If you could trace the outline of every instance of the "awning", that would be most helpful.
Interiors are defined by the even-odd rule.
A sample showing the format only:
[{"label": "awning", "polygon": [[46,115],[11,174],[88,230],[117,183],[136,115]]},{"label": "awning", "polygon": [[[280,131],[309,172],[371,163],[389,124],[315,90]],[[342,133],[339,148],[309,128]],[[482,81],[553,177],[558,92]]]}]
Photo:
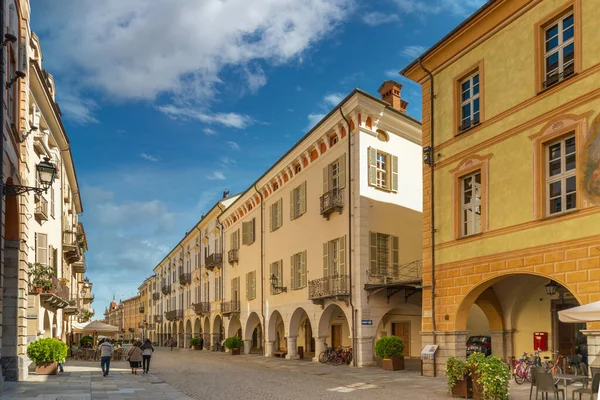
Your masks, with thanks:
[{"label": "awning", "polygon": [[119,328],[115,326],[107,324],[97,321],[92,321],[92,322],[81,324],[73,323],[73,331],[76,333],[88,333],[92,334],[97,333],[117,333],[119,330]]},{"label": "awning", "polygon": [[600,301],[580,306],[558,312],[559,320],[565,323],[577,323],[596,322],[600,321]]}]

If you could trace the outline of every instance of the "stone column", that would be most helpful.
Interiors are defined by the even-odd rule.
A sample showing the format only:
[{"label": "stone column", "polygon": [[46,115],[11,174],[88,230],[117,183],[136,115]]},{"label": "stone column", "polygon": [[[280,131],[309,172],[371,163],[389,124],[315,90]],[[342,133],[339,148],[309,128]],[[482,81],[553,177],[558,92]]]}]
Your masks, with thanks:
[{"label": "stone column", "polygon": [[252,340],[243,340],[243,350],[245,355],[251,354],[250,353],[250,352],[252,344]]},{"label": "stone column", "polygon": [[[26,326],[19,326],[24,323],[18,315],[26,315],[26,309],[22,311],[20,309],[23,298],[19,298],[19,241],[6,240],[4,243],[4,273],[2,285],[4,291],[2,298],[2,345],[1,352],[3,364],[5,367],[3,378],[9,381],[21,381],[26,379],[28,375],[28,367],[27,358],[23,351],[19,351],[20,342],[26,342],[25,338],[20,339],[19,336],[26,334]],[[37,316],[43,320],[43,314]],[[24,300],[25,308],[27,303]]]},{"label": "stone column", "polygon": [[212,341],[213,347],[212,345],[212,350],[214,350],[217,348],[216,346],[218,342],[220,345],[220,334],[218,333],[212,333]]},{"label": "stone column", "polygon": [[373,337],[356,337],[357,345],[357,349],[353,349],[353,357],[356,357],[358,367],[371,366],[375,364],[373,353]]},{"label": "stone column", "polygon": [[274,341],[266,341],[266,349],[265,356],[268,357],[272,357],[274,349]]},{"label": "stone column", "polygon": [[286,355],[286,359],[298,359],[299,357],[297,351],[297,336],[288,336],[287,339],[287,348],[288,354]]},{"label": "stone column", "polygon": [[581,332],[585,335],[587,339],[588,361],[588,365],[591,367],[600,367],[600,330],[582,330]]},{"label": "stone column", "polygon": [[185,334],[185,348],[190,348],[190,343],[192,335],[192,334],[187,333],[189,334]]},{"label": "stone column", "polygon": [[319,362],[319,354],[325,350],[325,342],[327,338],[328,337],[314,337],[315,341],[315,356],[312,361],[315,362]]},{"label": "stone column", "polygon": [[512,330],[502,330],[500,331],[491,331],[491,338],[492,354],[497,357],[505,361],[508,361],[508,358],[513,355],[512,352]]},{"label": "stone column", "polygon": [[433,332],[421,332],[421,338],[422,346],[431,345],[435,343],[439,346],[437,351],[433,360],[423,360],[423,376],[443,376],[445,363],[450,356],[455,356],[464,359],[466,358],[466,349],[465,345],[467,338],[468,331],[439,331],[435,333],[435,339]]},{"label": "stone column", "polygon": [[204,341],[203,346],[205,350],[211,350],[211,342],[210,337],[211,337],[210,333],[204,333],[203,335],[203,339]]}]

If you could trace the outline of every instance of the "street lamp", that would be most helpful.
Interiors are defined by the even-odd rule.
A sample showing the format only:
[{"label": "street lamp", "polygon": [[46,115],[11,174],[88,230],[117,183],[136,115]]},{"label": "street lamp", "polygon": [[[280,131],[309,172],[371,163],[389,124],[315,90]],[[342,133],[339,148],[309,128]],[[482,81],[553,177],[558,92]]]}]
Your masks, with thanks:
[{"label": "street lamp", "polygon": [[274,290],[276,291],[283,292],[287,292],[287,287],[283,287],[277,286],[278,284],[278,279],[273,273],[270,278],[271,285]]},{"label": "street lamp", "polygon": [[53,183],[56,175],[56,168],[47,157],[43,161],[38,164],[36,168],[39,182],[42,187],[32,187],[17,185],[2,184],[3,187],[2,194],[6,196],[16,196],[27,192],[32,191],[39,195],[48,190]]},{"label": "street lamp", "polygon": [[548,284],[545,285],[546,292],[549,296],[553,296],[556,293],[559,286],[555,281],[551,280]]}]

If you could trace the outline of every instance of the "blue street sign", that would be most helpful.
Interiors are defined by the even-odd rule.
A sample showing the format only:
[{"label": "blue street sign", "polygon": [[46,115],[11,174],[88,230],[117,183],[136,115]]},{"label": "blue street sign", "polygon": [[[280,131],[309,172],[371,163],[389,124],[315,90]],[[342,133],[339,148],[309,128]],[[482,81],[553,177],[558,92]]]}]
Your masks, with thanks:
[{"label": "blue street sign", "polygon": [[373,325],[373,321],[371,320],[362,320],[362,325]]}]

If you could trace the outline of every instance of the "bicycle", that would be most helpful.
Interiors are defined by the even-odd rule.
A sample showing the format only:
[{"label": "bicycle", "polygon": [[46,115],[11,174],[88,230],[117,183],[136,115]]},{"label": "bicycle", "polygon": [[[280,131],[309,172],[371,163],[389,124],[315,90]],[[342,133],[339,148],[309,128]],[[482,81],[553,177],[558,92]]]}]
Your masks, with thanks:
[{"label": "bicycle", "polygon": [[324,364],[332,361],[334,357],[334,355],[335,349],[332,347],[328,347],[326,343],[325,346],[325,350],[320,353],[319,356],[319,362],[323,363]]},{"label": "bicycle", "polygon": [[[557,350],[551,353],[556,355],[556,359],[553,361],[548,358],[550,357],[544,357],[546,361],[544,363],[544,367],[545,371],[554,374],[552,375],[563,374],[563,370],[560,364],[563,360],[563,356],[559,355]],[[555,378],[553,383],[558,384],[560,381],[560,379]]]},{"label": "bicycle", "polygon": [[531,364],[528,360],[528,355],[525,351],[522,356],[519,360],[515,362],[515,365],[513,371],[513,376],[516,383],[520,385],[524,383],[526,379],[531,382]]}]

